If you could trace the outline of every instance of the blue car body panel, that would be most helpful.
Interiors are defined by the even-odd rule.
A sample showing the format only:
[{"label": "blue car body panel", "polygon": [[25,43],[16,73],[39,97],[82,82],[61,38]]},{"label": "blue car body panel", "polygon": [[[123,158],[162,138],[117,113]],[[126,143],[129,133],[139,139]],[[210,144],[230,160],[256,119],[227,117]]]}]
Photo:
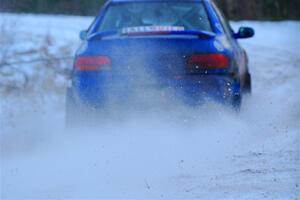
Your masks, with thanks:
[{"label": "blue car body panel", "polygon": [[[159,90],[165,88],[173,88],[175,97],[188,104],[197,104],[207,97],[222,103],[226,101],[228,97],[236,94],[240,94],[242,85],[241,81],[247,70],[247,61],[245,52],[239,45],[234,37],[229,37],[219,18],[210,0],[191,0],[191,2],[203,2],[205,6],[214,32],[212,37],[200,38],[196,35],[182,34],[177,35],[173,34],[163,35],[139,36],[131,37],[132,36],[110,34],[104,37],[95,32],[95,27],[100,23],[108,7],[113,4],[132,2],[145,2],[145,0],[113,0],[106,3],[90,28],[89,33],[87,38],[77,52],[76,57],[87,56],[108,56],[112,61],[112,70],[98,72],[90,71],[78,71],[74,70],[72,78],[73,82],[72,90],[74,95],[82,102],[87,105],[95,107],[102,107],[108,100],[108,95],[115,95],[122,103],[129,99],[134,86],[135,80],[139,81],[138,86],[145,89],[150,88],[155,88]],[[205,70],[202,74],[191,75],[186,73],[185,68],[187,64],[187,58],[195,54],[207,54],[222,53],[228,57],[230,61],[230,67],[226,69]],[[151,78],[138,77],[143,73]],[[149,2],[155,2],[156,0],[146,1]],[[138,80],[144,78],[143,81]]]}]

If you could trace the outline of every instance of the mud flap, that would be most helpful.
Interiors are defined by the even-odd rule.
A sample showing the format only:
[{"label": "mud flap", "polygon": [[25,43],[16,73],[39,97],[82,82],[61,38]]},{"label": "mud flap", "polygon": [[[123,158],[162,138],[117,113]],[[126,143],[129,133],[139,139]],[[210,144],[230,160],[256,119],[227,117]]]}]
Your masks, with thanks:
[{"label": "mud flap", "polygon": [[245,81],[243,89],[243,92],[246,94],[251,94],[252,90],[252,78],[250,73],[247,73],[246,78],[245,76]]},{"label": "mud flap", "polygon": [[241,107],[242,103],[242,99],[241,86],[239,82],[235,82],[233,85],[232,89],[233,91],[232,96],[233,94],[232,99],[232,106],[235,110],[239,111]]}]

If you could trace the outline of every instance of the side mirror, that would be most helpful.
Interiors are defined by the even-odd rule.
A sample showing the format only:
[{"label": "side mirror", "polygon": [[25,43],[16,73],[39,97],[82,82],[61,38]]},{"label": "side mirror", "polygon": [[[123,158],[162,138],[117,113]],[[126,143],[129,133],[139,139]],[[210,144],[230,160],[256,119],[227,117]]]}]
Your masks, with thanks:
[{"label": "side mirror", "polygon": [[254,36],[255,34],[255,32],[253,28],[245,27],[241,27],[238,32],[239,33],[235,33],[234,36],[234,38],[239,39],[250,38]]},{"label": "side mirror", "polygon": [[88,31],[86,30],[84,30],[80,32],[80,36],[79,36],[81,40],[86,40],[87,39]]}]

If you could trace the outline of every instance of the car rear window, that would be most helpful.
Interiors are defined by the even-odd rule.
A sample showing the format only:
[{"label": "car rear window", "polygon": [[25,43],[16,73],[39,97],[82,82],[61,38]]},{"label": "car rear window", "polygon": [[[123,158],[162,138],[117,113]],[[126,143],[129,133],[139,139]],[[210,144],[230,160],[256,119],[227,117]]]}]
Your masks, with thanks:
[{"label": "car rear window", "polygon": [[137,2],[123,3],[113,4],[109,6],[101,22],[97,28],[97,32],[115,31],[119,31],[125,28],[136,27],[158,26],[179,27],[184,27],[185,30],[191,30],[212,31],[211,25],[205,8],[204,4],[200,2],[182,2]]}]

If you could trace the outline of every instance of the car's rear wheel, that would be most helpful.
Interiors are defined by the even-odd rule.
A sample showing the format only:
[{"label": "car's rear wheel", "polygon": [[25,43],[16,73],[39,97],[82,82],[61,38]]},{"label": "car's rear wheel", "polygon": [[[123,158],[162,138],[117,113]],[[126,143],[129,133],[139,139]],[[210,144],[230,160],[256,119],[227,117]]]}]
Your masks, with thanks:
[{"label": "car's rear wheel", "polygon": [[85,105],[77,100],[76,97],[73,92],[72,89],[68,89],[66,95],[65,119],[66,127],[71,129],[80,127],[82,128],[92,126],[94,126],[98,124],[105,110],[101,107],[98,108],[92,107]]},{"label": "car's rear wheel", "polygon": [[79,114],[77,110],[76,109],[76,105],[75,100],[73,96],[73,93],[71,89],[67,89],[66,96],[66,101],[65,114],[65,118],[66,126],[69,128],[73,126],[76,122],[78,118],[78,114]]},{"label": "car's rear wheel", "polygon": [[250,73],[247,73],[245,79],[243,90],[243,92],[247,94],[251,94],[252,90],[252,78]]}]

